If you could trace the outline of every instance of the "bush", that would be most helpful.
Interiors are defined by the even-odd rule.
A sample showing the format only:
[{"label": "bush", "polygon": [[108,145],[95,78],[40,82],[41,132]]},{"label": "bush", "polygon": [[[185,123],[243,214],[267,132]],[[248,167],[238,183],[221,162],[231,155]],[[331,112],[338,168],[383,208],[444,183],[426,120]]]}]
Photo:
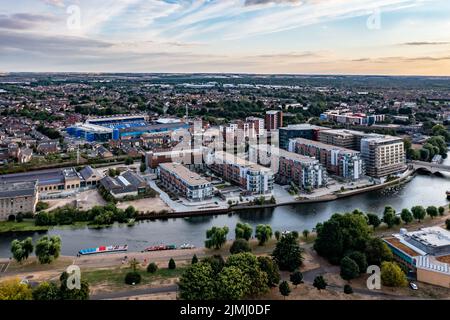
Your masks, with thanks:
[{"label": "bush", "polygon": [[168,265],[168,269],[172,270],[176,269],[176,264],[173,258],[172,257],[169,261]]},{"label": "bush", "polygon": [[132,272],[128,272],[125,277],[125,283],[129,285],[135,285],[140,283],[141,281],[141,276],[138,272],[134,271],[130,271]]},{"label": "bush", "polygon": [[193,257],[192,256],[191,264],[195,264],[198,263],[198,259],[195,253]]},{"label": "bush", "polygon": [[147,272],[151,273],[155,273],[156,272],[158,268],[156,264],[154,263],[150,263],[147,267]]},{"label": "bush", "polygon": [[359,276],[360,272],[358,265],[356,262],[347,256],[341,260],[341,269],[340,273],[341,277],[345,280],[350,280],[355,278]]},{"label": "bush", "polygon": [[243,252],[250,252],[251,250],[251,249],[248,242],[244,239],[235,239],[233,243],[230,248],[230,253],[233,254],[237,254]]},{"label": "bush", "polygon": [[352,287],[348,284],[347,283],[344,287],[344,293],[347,294],[352,294],[353,292],[353,291]]}]

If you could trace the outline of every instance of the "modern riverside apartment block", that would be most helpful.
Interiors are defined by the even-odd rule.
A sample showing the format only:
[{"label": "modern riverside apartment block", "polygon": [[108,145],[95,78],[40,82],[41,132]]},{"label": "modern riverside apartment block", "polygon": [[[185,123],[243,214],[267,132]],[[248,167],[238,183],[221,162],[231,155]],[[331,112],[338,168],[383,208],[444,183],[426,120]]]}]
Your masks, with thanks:
[{"label": "modern riverside apartment block", "polygon": [[372,136],[361,139],[361,156],[365,163],[366,170],[366,174],[372,177],[379,178],[383,177],[403,171],[406,169],[406,158],[404,148],[404,142],[401,138],[390,136]]},{"label": "modern riverside apartment block", "polygon": [[360,152],[319,142],[301,138],[297,138],[295,139],[291,139],[289,145],[289,151],[303,155],[313,157],[319,161],[331,173],[349,180],[359,180],[364,174],[364,169],[363,162],[361,158]]},{"label": "modern riverside apartment block", "polygon": [[328,178],[326,170],[317,159],[291,152],[266,144],[249,146],[249,157],[251,161],[257,162],[262,165],[271,167],[275,173],[275,181],[280,184],[289,184],[293,183],[301,189],[313,189],[325,186]]},{"label": "modern riverside apartment block", "polygon": [[190,170],[181,164],[177,163],[160,163],[158,169],[159,177],[163,186],[168,190],[174,192],[191,201],[200,201],[211,198],[213,194],[213,188],[210,182],[203,178],[198,174]]},{"label": "modern riverside apartment block", "polygon": [[274,180],[274,174],[272,170],[257,164],[257,163],[243,159],[232,154],[221,151],[208,154],[208,165],[211,170],[226,180],[236,184],[247,191],[251,194],[268,194],[272,192]]}]

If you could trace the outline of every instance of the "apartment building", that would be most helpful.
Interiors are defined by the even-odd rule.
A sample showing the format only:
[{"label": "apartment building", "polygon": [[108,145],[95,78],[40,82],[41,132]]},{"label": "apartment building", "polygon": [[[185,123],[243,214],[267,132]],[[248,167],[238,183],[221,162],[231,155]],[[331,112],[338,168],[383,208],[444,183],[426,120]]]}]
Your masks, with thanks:
[{"label": "apartment building", "polygon": [[270,111],[267,111],[265,115],[265,129],[269,131],[279,129],[277,128],[283,127],[283,112],[279,110],[274,110]]},{"label": "apartment building", "polygon": [[0,220],[7,220],[11,216],[15,216],[19,213],[34,213],[35,211],[38,200],[38,193],[37,180],[33,181],[8,183],[10,182],[0,182]]},{"label": "apartment building", "polygon": [[159,177],[163,186],[168,190],[174,192],[191,201],[200,201],[211,198],[213,195],[213,188],[210,182],[196,173],[188,169],[180,163],[160,163],[158,169]]},{"label": "apartment building", "polygon": [[249,159],[262,165],[271,167],[275,173],[275,181],[280,184],[289,184],[293,183],[301,189],[313,189],[325,186],[328,178],[326,170],[317,159],[287,151],[267,144],[250,146],[249,151]]},{"label": "apartment building", "polygon": [[391,174],[395,174],[406,169],[406,158],[404,148],[404,143],[401,138],[390,136],[382,136],[374,135],[361,139],[361,156],[365,163],[366,171],[367,175],[378,178],[385,177]]},{"label": "apartment building", "polygon": [[222,151],[218,151],[209,154],[207,162],[210,169],[224,179],[238,185],[247,191],[252,194],[268,194],[272,192],[274,180],[274,174],[272,170],[257,164],[257,163],[240,158],[233,154]]},{"label": "apartment building", "polygon": [[321,142],[300,138],[290,140],[288,151],[297,153],[303,155],[313,157],[318,160],[331,173],[349,180],[356,180],[361,178],[364,174],[364,167],[360,152],[336,146],[325,144]]},{"label": "apartment building", "polygon": [[319,134],[322,130],[327,130],[330,128],[303,123],[305,124],[299,124],[289,125],[286,127],[279,128],[279,145],[281,149],[287,150],[289,145],[289,140],[296,138],[303,138],[313,140],[318,140]]}]

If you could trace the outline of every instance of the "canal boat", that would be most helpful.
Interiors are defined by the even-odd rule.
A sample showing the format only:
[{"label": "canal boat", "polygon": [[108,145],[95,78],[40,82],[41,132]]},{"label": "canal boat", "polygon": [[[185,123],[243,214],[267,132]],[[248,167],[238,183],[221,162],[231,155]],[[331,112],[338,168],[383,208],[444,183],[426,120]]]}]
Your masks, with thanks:
[{"label": "canal boat", "polygon": [[126,245],[114,245],[110,246],[101,246],[94,248],[83,249],[79,251],[80,256],[81,255],[88,255],[104,253],[124,252],[128,250],[128,246]]},{"label": "canal boat", "polygon": [[173,245],[161,245],[151,246],[144,249],[144,251],[155,251],[170,250],[174,250],[176,249],[176,245],[171,244]]},{"label": "canal boat", "polygon": [[193,244],[185,243],[181,245],[180,248],[181,249],[185,249],[183,250],[190,249],[194,249],[195,247]]}]

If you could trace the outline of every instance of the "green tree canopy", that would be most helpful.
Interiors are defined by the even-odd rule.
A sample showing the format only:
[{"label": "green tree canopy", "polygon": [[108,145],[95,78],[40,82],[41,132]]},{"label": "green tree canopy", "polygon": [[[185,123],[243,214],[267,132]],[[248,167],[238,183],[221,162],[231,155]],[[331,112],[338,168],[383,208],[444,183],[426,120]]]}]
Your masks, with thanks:
[{"label": "green tree canopy", "polygon": [[261,224],[256,227],[255,237],[259,240],[259,245],[264,245],[272,236],[272,229],[270,225],[265,225]]},{"label": "green tree canopy", "polygon": [[421,206],[415,206],[411,208],[411,213],[412,211],[413,216],[416,220],[420,222],[420,221],[424,219],[426,215],[426,210]]},{"label": "green tree canopy", "polygon": [[401,212],[401,219],[407,224],[413,221],[413,216],[411,212],[411,211],[406,208],[403,208]]},{"label": "green tree canopy", "polygon": [[193,264],[185,270],[180,278],[179,283],[179,290],[181,298],[187,300],[211,300],[215,298],[215,292],[214,273],[210,263],[201,262],[199,263]]},{"label": "green tree canopy", "polygon": [[205,246],[208,248],[213,248],[218,249],[222,247],[226,242],[227,236],[229,229],[225,226],[221,228],[219,227],[215,227],[215,226],[208,230],[207,229],[206,235],[207,239],[205,242]]},{"label": "green tree canopy", "polygon": [[38,259],[41,264],[48,264],[58,258],[60,253],[61,247],[61,240],[59,236],[53,236],[49,237],[45,236],[37,241],[35,252]]},{"label": "green tree canopy", "polygon": [[246,240],[242,238],[237,238],[239,239],[234,240],[230,248],[230,252],[231,254],[235,254],[243,252],[250,252],[251,250],[250,246],[247,240]]},{"label": "green tree canopy", "polygon": [[48,301],[53,300],[59,300],[61,299],[59,286],[53,282],[43,282],[38,285],[38,286],[34,288],[32,293],[33,299],[34,300]]},{"label": "green tree canopy", "polygon": [[367,258],[367,263],[370,265],[376,265],[380,266],[383,261],[393,261],[393,255],[391,251],[387,245],[384,241],[378,238],[371,238],[367,243],[366,249],[364,251]]},{"label": "green tree canopy", "polygon": [[29,255],[33,252],[34,247],[33,246],[32,239],[33,238],[29,237],[21,241],[16,239],[11,242],[11,252],[15,260],[20,263],[24,260],[28,259]]},{"label": "green tree canopy", "polygon": [[393,262],[388,262],[386,261],[381,264],[381,281],[383,285],[393,287],[402,287],[407,285],[407,279],[405,274],[402,270],[398,265],[397,263]]},{"label": "green tree canopy", "polygon": [[250,224],[246,223],[240,223],[240,222],[236,224],[235,231],[235,239],[244,239],[248,241],[251,237],[253,232],[253,230]]},{"label": "green tree canopy", "polygon": [[355,278],[359,276],[360,272],[358,265],[356,262],[347,256],[341,260],[340,271],[340,273],[341,277],[345,280],[350,280]]},{"label": "green tree canopy", "polygon": [[238,300],[243,298],[248,295],[251,291],[251,281],[250,277],[237,267],[233,266],[227,266],[219,273],[217,281],[217,298],[224,300]]},{"label": "green tree canopy", "polygon": [[299,268],[302,264],[303,258],[302,254],[302,250],[299,245],[298,241],[291,233],[283,235],[277,243],[272,255],[280,270],[294,271]]},{"label": "green tree canopy", "polygon": [[280,274],[279,269],[276,263],[270,257],[264,256],[258,256],[258,258],[257,258],[260,269],[267,274],[267,283],[269,287],[273,287],[277,285],[280,281]]},{"label": "green tree canopy", "polygon": [[284,297],[288,297],[291,292],[291,290],[288,282],[286,281],[282,281],[279,286],[279,290],[281,294]]}]

